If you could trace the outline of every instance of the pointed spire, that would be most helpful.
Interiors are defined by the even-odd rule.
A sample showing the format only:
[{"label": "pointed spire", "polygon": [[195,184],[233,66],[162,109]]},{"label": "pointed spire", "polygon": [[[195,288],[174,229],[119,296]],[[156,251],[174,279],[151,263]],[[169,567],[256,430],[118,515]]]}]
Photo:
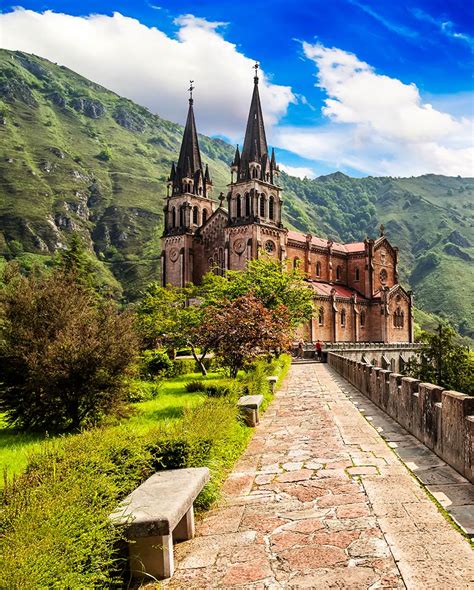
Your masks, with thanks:
[{"label": "pointed spire", "polygon": [[168,180],[169,182],[173,182],[175,178],[176,174],[176,169],[175,164],[173,161],[171,171]]},{"label": "pointed spire", "polygon": [[206,164],[205,173],[204,177],[206,185],[207,184],[211,184],[211,180],[210,175],[208,164]]},{"label": "pointed spire", "polygon": [[237,167],[237,169],[240,165],[241,158],[240,156],[239,145],[237,144],[233,162],[232,165],[233,167]]},{"label": "pointed spire", "polygon": [[277,165],[276,164],[275,152],[274,148],[272,148],[271,161],[270,166],[272,170],[276,169]]},{"label": "pointed spire", "polygon": [[256,162],[260,164],[263,156],[268,153],[268,148],[266,138],[262,111],[258,87],[259,78],[258,77],[258,70],[259,66],[257,62],[254,67],[255,71],[253,92],[248,119],[245,136],[244,143],[240,160],[243,168],[244,172],[250,162]]},{"label": "pointed spire", "polygon": [[[183,178],[197,179],[199,176],[205,177],[200,151],[193,107],[194,100],[193,99],[194,82],[191,79],[189,89],[189,107],[181,146],[177,165],[172,167],[170,179],[173,183],[173,194],[187,192],[187,186],[183,185]],[[197,190],[197,182],[195,182],[192,191]],[[210,176],[208,172],[209,179],[207,182],[210,182]]]}]

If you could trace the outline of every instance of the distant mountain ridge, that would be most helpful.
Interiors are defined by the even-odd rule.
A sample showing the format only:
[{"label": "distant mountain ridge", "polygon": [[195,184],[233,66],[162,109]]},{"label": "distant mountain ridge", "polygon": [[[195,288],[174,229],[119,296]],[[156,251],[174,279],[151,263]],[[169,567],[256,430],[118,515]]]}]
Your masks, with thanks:
[{"label": "distant mountain ridge", "polygon": [[[152,114],[146,109],[90,81],[66,68],[29,54],[0,50],[0,258],[17,258],[26,267],[36,260],[45,261],[58,249],[65,246],[72,231],[78,231],[90,247],[103,280],[128,297],[135,297],[148,281],[158,278],[164,195],[171,163],[177,159],[183,127]],[[378,226],[383,223],[390,241],[400,248],[402,282],[414,289],[418,307],[449,319],[466,336],[474,337],[474,311],[470,303],[474,281],[473,261],[474,257],[474,180],[430,175],[414,178],[371,177],[356,179],[337,172],[314,179],[300,179],[281,173],[285,222],[292,228],[341,241],[358,241],[368,235],[378,236]],[[217,198],[229,180],[229,165],[235,149],[224,141],[201,136],[199,140],[204,162],[209,164]]]}]

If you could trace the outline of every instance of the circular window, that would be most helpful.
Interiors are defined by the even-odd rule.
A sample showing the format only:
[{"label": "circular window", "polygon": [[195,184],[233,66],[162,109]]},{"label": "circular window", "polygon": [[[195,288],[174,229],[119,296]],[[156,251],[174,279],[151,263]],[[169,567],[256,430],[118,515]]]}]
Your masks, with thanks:
[{"label": "circular window", "polygon": [[272,253],[275,252],[276,248],[275,244],[273,241],[269,240],[265,242],[265,249],[268,253]]},{"label": "circular window", "polygon": [[246,247],[246,243],[244,239],[242,238],[237,238],[234,243],[233,248],[236,253],[240,255],[244,252]]},{"label": "circular window", "polygon": [[385,284],[387,280],[388,276],[387,271],[384,269],[382,269],[379,276],[380,276],[380,280],[382,284]]}]

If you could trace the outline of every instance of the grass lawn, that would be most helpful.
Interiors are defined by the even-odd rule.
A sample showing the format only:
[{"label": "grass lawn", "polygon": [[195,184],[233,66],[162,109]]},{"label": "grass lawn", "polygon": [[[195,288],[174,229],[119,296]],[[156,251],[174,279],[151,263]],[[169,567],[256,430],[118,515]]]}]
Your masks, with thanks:
[{"label": "grass lawn", "polygon": [[[133,404],[134,414],[129,418],[122,420],[119,425],[114,427],[130,429],[136,432],[143,432],[156,425],[159,421],[179,418],[185,408],[197,405],[205,400],[205,396],[199,393],[189,393],[184,389],[187,382],[197,380],[215,381],[223,378],[222,373],[210,373],[204,377],[199,373],[193,373],[164,380],[155,398]],[[0,487],[3,487],[5,475],[9,479],[14,475],[22,472],[26,467],[30,453],[36,451],[48,435],[43,434],[23,433],[8,427],[4,420],[0,417],[0,471],[2,475],[0,482]]]}]

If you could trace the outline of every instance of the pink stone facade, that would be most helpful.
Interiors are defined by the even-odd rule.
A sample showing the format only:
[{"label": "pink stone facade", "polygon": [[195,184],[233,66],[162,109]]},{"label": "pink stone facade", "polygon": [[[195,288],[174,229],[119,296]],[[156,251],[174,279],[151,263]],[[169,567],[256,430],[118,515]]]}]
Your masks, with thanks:
[{"label": "pink stone facade", "polygon": [[165,209],[165,228],[162,240],[162,285],[185,286],[189,281],[198,285],[207,271],[223,274],[228,270],[243,270],[249,260],[265,255],[302,270],[314,294],[315,312],[311,321],[301,328],[300,334],[306,341],[343,342],[413,342],[412,297],[398,282],[398,250],[391,245],[381,229],[381,237],[356,243],[342,244],[287,229],[281,222],[282,207],[281,190],[277,184],[279,172],[274,153],[268,153],[258,88],[258,77],[256,77],[242,154],[238,148],[231,166],[231,180],[226,198],[222,193],[219,204],[211,198],[212,183],[208,169],[202,166],[191,98],[178,165],[172,169]]}]

